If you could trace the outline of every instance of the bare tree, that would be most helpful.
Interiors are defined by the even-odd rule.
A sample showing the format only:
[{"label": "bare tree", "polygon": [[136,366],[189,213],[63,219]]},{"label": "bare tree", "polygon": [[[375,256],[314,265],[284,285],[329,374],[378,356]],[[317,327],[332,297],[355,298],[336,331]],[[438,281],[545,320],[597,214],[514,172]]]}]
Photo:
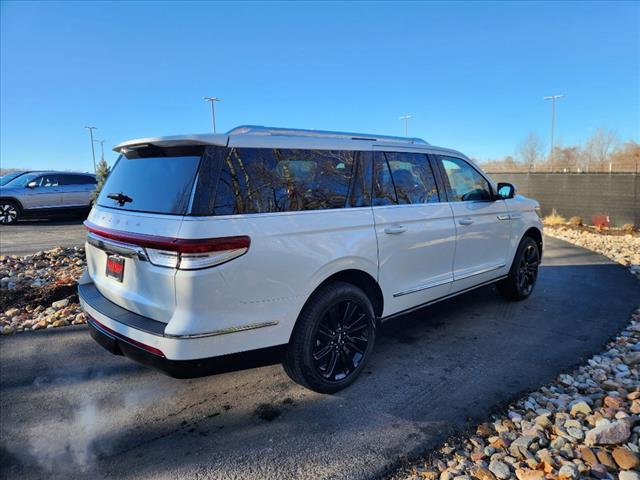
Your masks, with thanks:
[{"label": "bare tree", "polygon": [[525,138],[520,145],[517,153],[524,164],[527,171],[530,172],[534,169],[535,165],[543,158],[545,147],[544,141],[535,133],[531,132]]},{"label": "bare tree", "polygon": [[554,148],[554,165],[556,169],[562,172],[578,171],[580,160],[582,153],[579,147],[574,146],[572,147],[558,147]]},{"label": "bare tree", "polygon": [[602,128],[598,128],[596,131],[587,141],[585,149],[585,154],[587,162],[586,170],[587,172],[595,170],[604,171],[606,167],[611,152],[618,142],[616,135],[613,131]]}]

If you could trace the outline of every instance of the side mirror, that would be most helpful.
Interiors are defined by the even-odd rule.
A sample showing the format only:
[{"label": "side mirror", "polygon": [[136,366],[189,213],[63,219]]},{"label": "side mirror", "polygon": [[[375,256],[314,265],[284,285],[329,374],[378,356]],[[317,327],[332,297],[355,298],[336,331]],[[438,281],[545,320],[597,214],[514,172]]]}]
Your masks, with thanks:
[{"label": "side mirror", "polygon": [[497,198],[505,200],[506,199],[510,199],[514,197],[516,192],[516,189],[514,185],[509,183],[504,183],[502,182],[497,184]]},{"label": "side mirror", "polygon": [[36,181],[31,181],[26,185],[27,187],[32,189],[37,187],[38,185]]}]

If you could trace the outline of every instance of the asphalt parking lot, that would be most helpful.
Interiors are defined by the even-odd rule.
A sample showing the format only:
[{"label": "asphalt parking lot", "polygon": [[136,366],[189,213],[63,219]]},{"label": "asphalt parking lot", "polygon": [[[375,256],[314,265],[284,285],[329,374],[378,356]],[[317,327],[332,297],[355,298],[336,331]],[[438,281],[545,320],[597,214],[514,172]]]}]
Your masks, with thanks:
[{"label": "asphalt parking lot", "polygon": [[549,237],[538,285],[530,300],[508,304],[489,286],[385,324],[367,372],[351,387],[331,397],[307,391],[289,381],[279,365],[192,380],[175,380],[107,353],[90,339],[84,327],[67,327],[0,338],[0,476],[14,478],[232,478],[373,479],[401,459],[431,449],[471,421],[480,419],[522,392],[538,387],[597,351],[623,325],[640,298],[640,283],[623,267],[589,251]]},{"label": "asphalt parking lot", "polygon": [[67,220],[30,220],[20,221],[13,225],[0,225],[0,255],[27,255],[59,246],[70,247],[83,245],[86,237],[86,231],[84,227],[82,218],[75,218]]}]

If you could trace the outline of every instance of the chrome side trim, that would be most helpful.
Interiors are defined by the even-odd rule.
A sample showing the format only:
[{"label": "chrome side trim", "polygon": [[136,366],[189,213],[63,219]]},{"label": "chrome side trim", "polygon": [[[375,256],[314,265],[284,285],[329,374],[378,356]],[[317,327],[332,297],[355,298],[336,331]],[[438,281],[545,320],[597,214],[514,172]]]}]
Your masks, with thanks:
[{"label": "chrome side trim", "polygon": [[396,313],[380,318],[381,322],[385,322],[392,319],[415,311],[425,307],[451,298],[459,295],[476,289],[499,281],[508,277],[504,275],[473,286],[424,303]]},{"label": "chrome side trim", "polygon": [[505,264],[501,264],[493,267],[489,267],[478,271],[465,274],[461,276],[455,276],[455,272],[454,275],[454,280],[456,281],[468,278],[479,275],[497,270],[502,268],[505,267]]},{"label": "chrome side trim", "polygon": [[499,215],[497,216],[498,220],[505,221],[503,220],[508,220],[510,219],[510,215],[509,214],[505,214],[503,215]]},{"label": "chrome side trim", "polygon": [[87,234],[87,242],[93,246],[108,253],[111,253],[131,258],[138,258],[139,260],[146,261],[148,260],[145,252],[143,248],[136,245],[129,244],[105,238],[91,232]]},{"label": "chrome side trim", "polygon": [[398,297],[409,294],[443,285],[453,282],[453,277],[438,281],[432,282],[425,284],[421,285],[399,292],[393,294],[393,297]]},{"label": "chrome side trim", "polygon": [[226,328],[226,329],[217,330],[212,332],[200,334],[186,335],[178,335],[164,334],[164,337],[168,338],[183,339],[191,339],[208,337],[224,335],[267,327],[274,326],[278,324],[275,320],[270,322],[266,322]]}]

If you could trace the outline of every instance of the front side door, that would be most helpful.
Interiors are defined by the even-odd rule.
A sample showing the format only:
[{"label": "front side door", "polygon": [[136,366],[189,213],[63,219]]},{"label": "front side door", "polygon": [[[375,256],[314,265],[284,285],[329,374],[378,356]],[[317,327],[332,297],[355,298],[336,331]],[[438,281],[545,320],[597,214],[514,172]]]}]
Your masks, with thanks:
[{"label": "front side door", "polygon": [[61,206],[62,198],[59,176],[56,174],[45,174],[33,180],[37,186],[30,188],[25,188],[25,193],[21,200],[24,208],[29,210],[34,209],[53,208]]},{"label": "front side door", "polygon": [[453,212],[457,234],[456,249],[453,271],[454,280],[453,291],[463,290],[508,273],[507,257],[510,239],[510,221],[505,202],[499,199],[495,200],[490,183],[472,164],[463,159],[450,156],[437,156],[443,179],[447,185],[449,200]]},{"label": "front side door", "polygon": [[452,269],[455,246],[455,228],[451,209],[441,196],[431,164],[425,153],[374,151],[373,186],[373,208],[379,255],[379,282],[384,294],[384,317],[412,308],[448,294],[453,280]]}]

